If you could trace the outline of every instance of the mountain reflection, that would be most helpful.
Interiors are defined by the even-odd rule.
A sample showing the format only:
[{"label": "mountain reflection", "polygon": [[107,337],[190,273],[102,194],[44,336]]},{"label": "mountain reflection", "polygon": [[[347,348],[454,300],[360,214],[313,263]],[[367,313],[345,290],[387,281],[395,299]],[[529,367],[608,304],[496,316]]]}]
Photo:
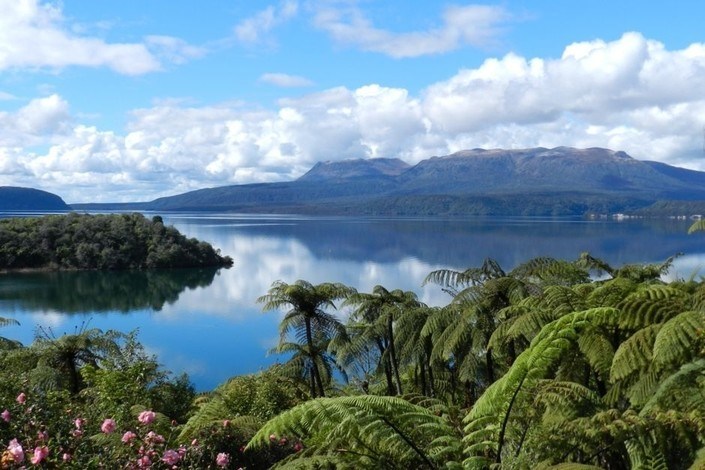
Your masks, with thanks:
[{"label": "mountain reflection", "polygon": [[30,311],[42,311],[51,310],[69,314],[117,312],[127,313],[134,310],[149,309],[160,311],[165,305],[175,303],[184,290],[210,286],[213,281],[218,268],[134,271],[115,271],[105,272],[99,271],[8,273],[0,275],[0,311],[15,309]]},{"label": "mountain reflection", "polygon": [[481,218],[452,220],[432,219],[369,219],[357,218],[323,219],[267,218],[249,219],[245,217],[217,220],[187,220],[189,229],[209,240],[215,239],[227,247],[228,241],[222,234],[223,227],[228,227],[228,236],[239,236],[245,239],[256,237],[297,240],[307,248],[314,257],[320,260],[331,259],[359,262],[395,263],[411,257],[430,265],[464,267],[480,265],[486,256],[499,261],[503,267],[510,269],[529,259],[540,256],[548,256],[571,260],[586,251],[617,266],[628,263],[660,262],[677,253],[693,254],[702,252],[703,240],[701,236],[688,236],[687,231],[690,221],[668,220],[631,220],[618,223],[612,220],[586,220],[511,218]]}]

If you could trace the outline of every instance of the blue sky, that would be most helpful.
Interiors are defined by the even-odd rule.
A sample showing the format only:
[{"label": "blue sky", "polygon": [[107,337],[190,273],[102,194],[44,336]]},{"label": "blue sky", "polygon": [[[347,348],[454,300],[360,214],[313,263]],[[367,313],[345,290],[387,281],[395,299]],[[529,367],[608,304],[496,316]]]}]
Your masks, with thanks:
[{"label": "blue sky", "polygon": [[399,157],[410,163],[468,148],[585,147],[599,146],[625,151],[634,157],[704,170],[703,131],[705,124],[705,40],[702,27],[705,5],[698,1],[505,1],[497,3],[349,0],[215,1],[84,1],[0,0],[0,185],[31,186],[55,192],[69,202],[129,201],[148,200],[200,188],[243,183],[290,180],[302,174],[318,161],[354,158]]}]

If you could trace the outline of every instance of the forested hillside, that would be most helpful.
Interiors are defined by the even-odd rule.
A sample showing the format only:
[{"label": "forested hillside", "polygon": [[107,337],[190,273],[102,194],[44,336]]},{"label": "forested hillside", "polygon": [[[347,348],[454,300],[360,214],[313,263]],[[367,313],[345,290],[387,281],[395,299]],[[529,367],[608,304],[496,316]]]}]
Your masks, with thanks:
[{"label": "forested hillside", "polygon": [[67,215],[54,215],[30,218],[15,218],[0,220],[0,269],[44,268],[49,269],[100,269],[104,270],[210,266],[229,266],[232,262],[231,258],[222,256],[210,244],[186,237],[173,227],[164,225],[159,215],[150,220],[139,214],[89,215],[72,213]]}]

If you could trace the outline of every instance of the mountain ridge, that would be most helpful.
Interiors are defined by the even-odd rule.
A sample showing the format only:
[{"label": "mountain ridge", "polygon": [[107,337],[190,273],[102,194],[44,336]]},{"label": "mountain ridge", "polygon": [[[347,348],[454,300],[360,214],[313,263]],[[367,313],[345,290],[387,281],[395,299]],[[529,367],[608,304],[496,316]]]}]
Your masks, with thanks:
[{"label": "mountain ridge", "polygon": [[[587,212],[641,210],[660,201],[705,201],[705,173],[671,166],[662,163],[636,160],[624,152],[601,148],[578,149],[569,147],[524,149],[470,149],[443,156],[433,156],[411,166],[399,159],[360,159],[320,162],[295,181],[234,185],[198,190],[137,204],[144,210],[195,210],[346,215],[581,215]],[[75,208],[91,209],[89,204],[73,204]]]},{"label": "mountain ridge", "polygon": [[0,211],[66,211],[72,209],[63,200],[60,196],[49,192],[37,189],[31,188],[11,186],[0,186]]}]

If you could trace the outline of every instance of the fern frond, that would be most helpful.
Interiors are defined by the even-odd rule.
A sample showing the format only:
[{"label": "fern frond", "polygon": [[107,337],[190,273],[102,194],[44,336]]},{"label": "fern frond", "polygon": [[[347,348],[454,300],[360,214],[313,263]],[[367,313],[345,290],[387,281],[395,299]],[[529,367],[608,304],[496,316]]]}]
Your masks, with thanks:
[{"label": "fern frond", "polygon": [[645,368],[651,363],[652,359],[653,344],[662,325],[658,324],[649,326],[638,331],[622,343],[615,352],[610,372],[610,378],[613,382],[624,379],[634,373]]},{"label": "fern frond", "polygon": [[640,285],[627,278],[615,278],[604,283],[590,293],[587,299],[588,306],[593,307],[616,307],[630,294]]},{"label": "fern frond", "polygon": [[654,341],[653,355],[653,359],[655,363],[662,366],[667,364],[687,362],[696,353],[695,346],[699,338],[699,333],[705,329],[705,312],[690,311],[682,313],[663,324]]},{"label": "fern frond", "polygon": [[659,409],[672,409],[686,412],[695,411],[705,415],[705,397],[700,380],[705,372],[705,359],[699,359],[693,362],[681,366],[679,370],[662,380],[652,395],[642,408],[641,414],[652,413]]},{"label": "fern frond", "polygon": [[700,231],[705,231],[705,219],[702,219],[695,222],[690,226],[688,230],[688,234],[691,234]]},{"label": "fern frond", "polygon": [[578,346],[580,351],[593,369],[602,377],[606,379],[609,375],[610,370],[615,352],[610,341],[603,335],[596,332],[589,332],[580,336],[578,340]]},{"label": "fern frond", "polygon": [[646,287],[648,288],[637,290],[617,306],[625,313],[620,322],[620,328],[627,329],[638,329],[656,323],[661,323],[671,318],[684,310],[688,302],[688,297],[684,292],[671,286],[655,284]]},{"label": "fern frond", "polygon": [[[249,448],[258,448],[268,443],[270,434],[294,436],[319,442],[327,442],[334,445],[320,452],[338,453],[337,447],[344,444],[346,451],[363,453],[372,462],[392,461],[400,464],[415,465],[419,468],[434,467],[433,456],[447,456],[453,447],[460,448],[458,435],[442,416],[437,416],[427,409],[400,398],[365,395],[352,397],[324,398],[308,401],[281,414],[269,421],[257,432],[248,445]],[[458,443],[449,445],[454,435]],[[447,436],[446,440],[437,440],[441,436]]]}]

